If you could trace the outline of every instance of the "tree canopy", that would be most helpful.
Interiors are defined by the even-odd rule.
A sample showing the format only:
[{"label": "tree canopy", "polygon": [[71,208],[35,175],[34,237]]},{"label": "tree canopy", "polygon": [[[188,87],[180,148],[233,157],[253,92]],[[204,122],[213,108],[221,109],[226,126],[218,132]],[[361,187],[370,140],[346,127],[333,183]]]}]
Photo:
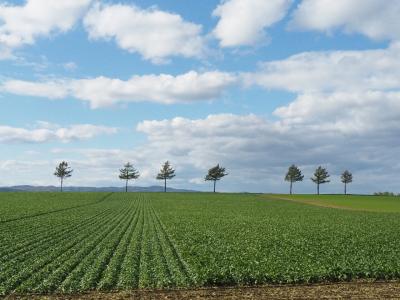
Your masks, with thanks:
[{"label": "tree canopy", "polygon": [[166,180],[172,179],[172,178],[176,176],[175,171],[170,164],[169,161],[166,161],[163,165],[160,171],[157,175],[156,179],[159,180],[164,180],[164,192],[166,192]]},{"label": "tree canopy", "polygon": [[54,175],[60,179],[60,189],[62,193],[63,187],[63,182],[65,178],[68,178],[72,176],[72,174],[73,170],[69,167],[67,162],[66,161],[62,161],[56,168],[56,170],[54,173]]},{"label": "tree canopy", "polygon": [[317,192],[319,195],[319,188],[320,184],[328,183],[331,181],[328,179],[330,176],[327,170],[321,166],[320,166],[315,170],[314,175],[311,179],[313,182],[317,184]]},{"label": "tree canopy", "polygon": [[139,178],[140,174],[139,173],[133,166],[133,165],[128,162],[127,162],[121,170],[120,168],[120,171],[119,178],[126,181],[125,192],[127,192],[128,186],[128,181],[131,180]]},{"label": "tree canopy", "polygon": [[353,177],[352,173],[347,170],[346,170],[342,173],[341,178],[342,183],[344,183],[344,193],[347,194],[347,184],[351,183],[353,181]]},{"label": "tree canopy", "polygon": [[292,194],[292,186],[294,182],[302,181],[304,178],[304,176],[301,171],[297,166],[293,164],[293,165],[290,166],[284,180],[290,182],[290,194]]},{"label": "tree canopy", "polygon": [[217,165],[213,167],[208,170],[208,173],[205,177],[205,181],[214,181],[214,193],[215,191],[216,181],[218,181],[225,176],[229,174],[225,172],[227,170],[223,167],[221,167],[218,163]]}]

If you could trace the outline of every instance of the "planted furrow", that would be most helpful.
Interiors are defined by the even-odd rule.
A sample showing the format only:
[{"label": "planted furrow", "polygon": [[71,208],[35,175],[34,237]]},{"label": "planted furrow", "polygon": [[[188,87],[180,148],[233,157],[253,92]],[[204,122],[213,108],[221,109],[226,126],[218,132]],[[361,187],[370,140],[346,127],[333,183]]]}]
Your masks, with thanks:
[{"label": "planted furrow", "polygon": [[177,259],[173,249],[170,245],[167,238],[159,224],[157,220],[153,210],[151,211],[154,222],[154,228],[158,243],[159,247],[159,250],[161,254],[163,259],[163,263],[168,273],[169,279],[170,277],[169,283],[170,285],[183,287],[189,286],[192,282],[185,272],[182,272],[181,264],[179,260]]},{"label": "planted furrow", "polygon": [[38,276],[33,277],[34,282],[26,283],[25,286],[35,286],[35,290],[41,292],[50,292],[56,290],[72,271],[97,247],[114,232],[115,228],[125,221],[128,214],[126,211],[121,211],[113,217],[108,223],[104,224],[104,220],[102,220],[103,225],[98,226],[94,233],[99,232],[100,234],[94,237],[90,237],[69,251],[66,255],[50,264],[48,266],[42,273],[46,276],[44,280],[39,280]]},{"label": "planted furrow", "polygon": [[[88,226],[88,230],[83,229],[80,234],[79,234],[73,238],[69,237],[72,240],[64,245],[54,244],[47,244],[47,251],[41,252],[39,258],[35,256],[29,261],[21,265],[21,271],[14,275],[10,274],[5,281],[0,284],[0,291],[4,290],[9,291],[15,288],[23,283],[23,281],[29,280],[30,276],[35,276],[37,272],[62,256],[79,243],[85,244],[90,236],[100,228],[102,219],[98,219],[100,227],[96,227],[97,223],[89,227]],[[119,214],[120,213],[116,213],[114,218],[118,218]],[[24,283],[23,287],[27,287],[29,289],[28,285]],[[3,272],[2,275],[6,275]]]},{"label": "planted furrow", "polygon": [[81,233],[85,233],[86,230],[92,228],[98,224],[104,216],[100,215],[97,219],[93,219],[88,223],[81,226],[77,226],[75,229],[63,234],[58,235],[55,239],[50,238],[45,241],[41,241],[37,246],[32,248],[28,247],[26,251],[21,250],[6,256],[4,261],[1,266],[1,274],[5,274],[0,276],[0,283],[5,275],[7,278],[9,272],[14,273],[15,271],[15,265],[29,264],[29,262],[35,260],[36,254],[41,253],[44,251],[46,252],[50,247],[57,246],[71,239],[71,235],[76,236]]},{"label": "planted furrow", "polygon": [[63,212],[74,209],[88,206],[97,204],[105,200],[113,194],[111,193],[109,193],[109,194],[105,196],[100,200],[96,202],[87,204],[74,206],[56,210],[43,212],[31,215],[28,215],[16,218],[1,220],[0,223],[1,224],[9,223],[26,219],[29,219],[41,216],[53,214],[54,213]]},{"label": "planted furrow", "polygon": [[85,274],[82,278],[80,285],[80,290],[88,290],[95,289],[104,271],[107,267],[115,251],[120,243],[123,236],[124,236],[132,222],[133,222],[136,211],[133,212],[129,211],[128,217],[121,223],[122,227],[116,227],[113,234],[110,238],[104,240],[99,248],[98,254],[93,262],[86,270]]},{"label": "planted furrow", "polygon": [[28,240],[23,243],[20,243],[15,246],[8,249],[1,251],[0,256],[0,264],[7,262],[20,255],[29,253],[31,251],[38,251],[37,245],[45,245],[49,241],[61,241],[70,233],[74,232],[78,229],[89,226],[99,218],[106,218],[111,213],[110,209],[107,209],[91,217],[85,219],[81,222],[77,224],[73,224],[66,228],[60,229],[57,227],[53,230],[42,236],[38,239]]},{"label": "planted furrow", "polygon": [[129,207],[125,209],[124,219],[117,224],[118,225],[109,226],[110,229],[107,233],[107,238],[102,238],[97,244],[82,250],[67,262],[70,266],[67,274],[60,281],[59,279],[60,284],[58,285],[57,290],[63,292],[72,292],[81,290],[80,285],[81,280],[92,266],[100,254],[101,251],[104,246],[109,238],[112,239],[112,238],[118,230],[120,225],[125,223],[125,222],[129,217],[130,211]]},{"label": "planted furrow", "polygon": [[[160,219],[155,211],[153,207],[151,207],[152,212],[155,218],[155,222],[156,222],[160,232],[165,240],[167,246],[169,246],[165,248],[169,250],[174,258],[174,263],[171,265],[177,264],[179,268],[181,274],[183,274],[186,278],[185,282],[184,280],[184,285],[191,285],[195,283],[195,282],[193,274],[187,264],[181,257],[174,244],[165,229]],[[179,276],[176,277],[179,278]]]},{"label": "planted furrow", "polygon": [[137,226],[135,228],[128,246],[126,255],[123,262],[119,276],[117,287],[119,289],[128,289],[137,288],[139,284],[142,245],[144,224],[144,213],[143,198],[144,197],[140,196],[139,201],[139,218]]},{"label": "planted furrow", "polygon": [[[32,241],[31,238],[38,239],[38,237],[46,237],[71,228],[74,228],[78,225],[74,224],[69,224],[67,219],[62,221],[56,227],[54,222],[44,224],[40,224],[40,226],[31,226],[33,221],[29,220],[25,220],[13,225],[13,226],[7,224],[3,225],[2,231],[5,232],[11,229],[15,232],[19,232],[18,238],[16,238],[15,234],[9,235],[7,240],[7,238],[3,236],[2,239],[4,239],[4,244],[0,246],[0,257],[3,257],[3,253],[12,252],[16,252],[19,248],[26,247]],[[98,204],[102,202],[111,196],[110,194],[93,204]],[[15,241],[19,242],[19,238],[20,239],[24,239],[24,243],[21,244],[19,243],[15,246]],[[86,219],[81,223],[83,223],[95,217],[96,215]],[[60,229],[59,230],[59,226],[67,226]],[[80,211],[79,215],[85,216]],[[21,233],[24,234],[21,237]],[[101,214],[104,210],[100,212]],[[63,223],[67,223],[66,225]],[[10,244],[12,245],[10,248]]]},{"label": "planted furrow", "polygon": [[129,226],[123,236],[116,248],[106,267],[100,275],[101,280],[98,284],[97,288],[101,290],[108,290],[115,287],[117,283],[119,274],[121,271],[123,263],[125,259],[130,242],[134,231],[138,223],[140,214],[139,209],[138,199],[135,199],[135,210],[133,214],[133,218],[131,220]]},{"label": "planted furrow", "polygon": [[153,256],[153,248],[151,244],[152,242],[150,236],[150,223],[148,211],[147,206],[147,199],[144,200],[144,216],[143,235],[141,249],[140,260],[139,277],[138,288],[146,288],[154,286],[154,276],[153,271],[154,267]]},{"label": "planted furrow", "polygon": [[155,278],[157,279],[156,286],[157,288],[165,287],[169,287],[173,285],[175,280],[172,275],[171,269],[169,265],[167,260],[166,255],[168,255],[164,250],[162,243],[159,236],[159,233],[157,232],[156,221],[153,215],[148,207],[147,207],[149,219],[150,221],[151,227],[152,245],[154,245],[154,252],[158,254],[154,255],[155,267],[154,273],[156,274]]}]

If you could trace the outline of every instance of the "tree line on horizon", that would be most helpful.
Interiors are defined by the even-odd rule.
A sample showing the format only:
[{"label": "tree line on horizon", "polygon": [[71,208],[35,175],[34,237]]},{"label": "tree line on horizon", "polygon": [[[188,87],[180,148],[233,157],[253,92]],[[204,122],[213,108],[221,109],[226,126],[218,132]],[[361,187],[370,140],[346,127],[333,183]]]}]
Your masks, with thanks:
[{"label": "tree line on horizon", "polygon": [[[330,176],[326,168],[319,166],[314,172],[313,177],[309,178],[317,185],[317,195],[321,194],[320,193],[320,185],[330,182],[329,178]],[[293,164],[289,168],[284,180],[290,182],[290,193],[292,195],[293,183],[303,181],[304,177],[301,170],[297,166]],[[353,182],[353,176],[351,172],[346,169],[341,175],[341,181],[344,185],[344,194],[347,195],[347,185]]]},{"label": "tree line on horizon", "polygon": [[[125,180],[125,192],[128,192],[128,184],[130,180],[137,180],[140,176],[139,171],[128,161],[119,171],[119,179]],[[209,169],[207,174],[204,179],[207,181],[213,181],[213,192],[216,193],[216,182],[228,175],[225,168],[217,164],[217,165]],[[297,182],[303,181],[304,177],[301,170],[294,164],[289,167],[284,180],[290,183],[289,193],[293,194],[293,184]],[[169,161],[165,161],[155,179],[164,181],[164,192],[167,192],[167,181],[175,177],[175,169],[173,169]],[[317,185],[317,194],[320,195],[320,185],[330,182],[329,178],[330,176],[326,168],[319,166],[315,171],[313,175],[310,179]],[[60,179],[60,190],[62,193],[63,187],[63,183],[65,179],[71,177],[73,171],[69,166],[67,162],[63,161],[56,167],[54,175]],[[344,194],[347,195],[347,185],[353,181],[353,174],[346,169],[341,175],[341,182],[344,183]]]},{"label": "tree line on horizon", "polygon": [[[126,181],[125,182],[125,192],[129,191],[128,190],[128,184],[130,180],[134,180],[139,178],[140,174],[138,170],[128,161],[119,171],[119,179]],[[228,175],[225,168],[217,164],[217,165],[209,169],[207,174],[204,179],[207,181],[213,181],[213,192],[216,193],[216,182],[220,180],[224,177]],[[167,190],[167,181],[175,177],[176,176],[175,171],[168,160],[162,166],[159,172],[156,177],[157,180],[164,180],[164,192],[168,191]],[[56,168],[54,175],[60,179],[60,191],[63,192],[63,183],[65,179],[71,177],[73,171],[66,161],[62,161]]]}]

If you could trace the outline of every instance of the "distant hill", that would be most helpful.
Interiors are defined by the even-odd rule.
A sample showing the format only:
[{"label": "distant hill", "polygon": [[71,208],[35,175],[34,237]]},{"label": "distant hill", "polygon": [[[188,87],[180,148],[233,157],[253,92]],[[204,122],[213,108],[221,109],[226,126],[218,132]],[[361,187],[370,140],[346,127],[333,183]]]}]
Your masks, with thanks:
[{"label": "distant hill", "polygon": [[[54,192],[59,191],[59,187],[53,186],[41,186],[19,185],[21,186],[0,187],[0,192]],[[91,187],[71,186],[63,187],[63,191],[68,192],[124,192],[126,187]],[[159,186],[153,186],[145,187],[131,186],[133,187],[128,187],[128,191],[133,192],[163,192],[165,187]],[[168,192],[196,192],[198,191],[192,190],[168,188],[167,189]]]}]

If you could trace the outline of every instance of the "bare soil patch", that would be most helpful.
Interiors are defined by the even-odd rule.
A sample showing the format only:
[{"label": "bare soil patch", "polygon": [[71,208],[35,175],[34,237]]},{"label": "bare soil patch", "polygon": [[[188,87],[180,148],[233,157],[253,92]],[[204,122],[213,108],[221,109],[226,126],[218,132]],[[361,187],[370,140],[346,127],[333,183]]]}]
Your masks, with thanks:
[{"label": "bare soil patch", "polygon": [[177,299],[181,300],[194,299],[198,300],[205,299],[223,300],[256,299],[357,299],[400,299],[400,282],[352,282],[348,283],[336,283],[324,284],[302,285],[273,285],[254,287],[210,288],[179,290],[139,290],[128,292],[112,292],[108,293],[94,292],[76,295],[9,295],[5,299],[19,300],[26,299],[43,299],[47,300],[60,299],[66,299],[75,300],[79,299],[88,300],[97,300],[108,299],[115,300],[119,299],[156,300],[166,300]]}]

